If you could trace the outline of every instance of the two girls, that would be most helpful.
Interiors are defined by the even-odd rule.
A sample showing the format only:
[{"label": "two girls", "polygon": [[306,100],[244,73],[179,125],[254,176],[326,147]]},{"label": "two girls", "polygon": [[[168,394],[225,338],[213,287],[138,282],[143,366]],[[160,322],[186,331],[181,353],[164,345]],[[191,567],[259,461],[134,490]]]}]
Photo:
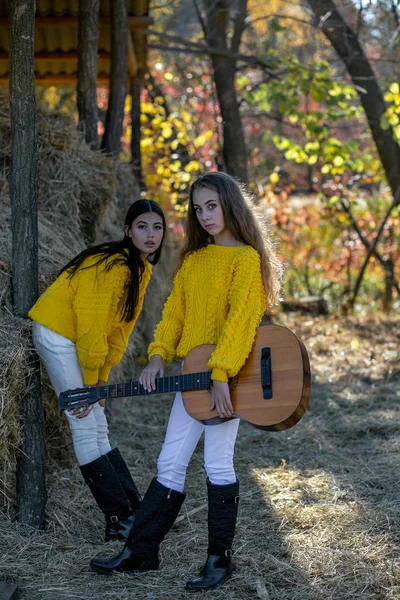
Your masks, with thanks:
[{"label": "two girls", "polygon": [[[163,212],[156,202],[142,199],[131,205],[126,215],[123,240],[101,244],[83,251],[65,266],[56,280],[38,300],[28,315],[33,321],[33,341],[57,396],[63,391],[87,385],[105,385],[112,367],[119,363],[127,348],[128,340],[142,308],[144,297],[152,272],[152,266],[159,261],[166,227]],[[112,449],[108,437],[108,425],[105,413],[105,400],[93,405],[65,413],[70,425],[75,453],[81,472],[106,520],[105,540],[127,539],[140,503],[141,498],[123,458],[117,448]]]},{"label": "two girls", "polygon": [[240,419],[235,418],[229,392],[228,379],[235,376],[244,364],[252,348],[257,328],[266,309],[276,302],[280,288],[281,267],[275,256],[269,239],[257,219],[246,193],[234,179],[226,174],[219,172],[203,175],[192,186],[190,192],[186,241],[172,291],[164,308],[162,319],[156,329],[154,342],[149,347],[149,363],[139,379],[147,390],[155,390],[155,377],[163,375],[164,364],[174,358],[184,359],[191,349],[202,344],[217,345],[208,362],[212,380],[210,410],[215,407],[222,423],[208,427],[189,416],[184,409],[181,394],[177,392],[172,409],[165,439],[157,464],[157,477],[153,479],[143,499],[130,535],[123,551],[114,558],[95,557],[91,562],[92,569],[101,573],[116,571],[144,571],[157,569],[159,565],[159,546],[173,524],[185,498],[184,487],[187,466],[203,432],[205,436],[204,458],[207,477],[208,505],[208,556],[199,576],[187,582],[186,589],[202,590],[216,587],[229,578],[235,568],[231,558],[239,501],[239,485],[233,465],[234,447]]}]

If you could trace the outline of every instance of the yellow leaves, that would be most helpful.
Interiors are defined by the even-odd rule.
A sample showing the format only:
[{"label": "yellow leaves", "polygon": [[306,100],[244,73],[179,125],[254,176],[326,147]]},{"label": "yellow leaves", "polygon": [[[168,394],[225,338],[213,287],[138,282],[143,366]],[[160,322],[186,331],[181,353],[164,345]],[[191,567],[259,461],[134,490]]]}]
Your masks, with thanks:
[{"label": "yellow leaves", "polygon": [[146,176],[146,185],[147,187],[151,187],[157,184],[158,178],[155,174],[150,174]]},{"label": "yellow leaves", "polygon": [[352,350],[357,350],[359,347],[360,346],[359,341],[357,338],[353,338],[350,343],[350,346]]},{"label": "yellow leaves", "polygon": [[164,78],[168,81],[173,81],[174,77],[174,76],[171,72],[167,72],[164,74]]},{"label": "yellow leaves", "polygon": [[201,169],[201,166],[199,162],[195,160],[193,161],[191,161],[186,165],[185,170],[186,172],[190,173],[198,171]]},{"label": "yellow leaves", "polygon": [[157,112],[156,107],[152,104],[154,103],[146,102],[142,102],[141,105],[141,112],[147,114],[154,114],[154,116]]},{"label": "yellow leaves", "polygon": [[344,164],[344,160],[341,156],[337,155],[339,156],[335,156],[333,160],[333,164],[337,167],[339,167],[343,165]]},{"label": "yellow leaves", "polygon": [[200,135],[193,141],[195,148],[203,146],[213,135],[213,133],[212,131],[208,131],[205,133]]},{"label": "yellow leaves", "polygon": [[168,126],[163,127],[162,134],[162,136],[166,139],[170,138],[172,136],[173,132],[173,131],[171,127],[167,125]]},{"label": "yellow leaves", "polygon": [[44,92],[43,97],[44,103],[47,103],[48,107],[52,110],[56,108],[61,98],[61,96],[57,87],[55,86],[49,86]]},{"label": "yellow leaves", "polygon": [[188,141],[188,139],[185,133],[181,132],[180,131],[177,135],[177,138],[179,142],[183,145],[186,145]]},{"label": "yellow leaves", "polygon": [[124,106],[125,113],[130,113],[132,109],[132,96],[128,94],[126,97],[125,102],[125,108]]},{"label": "yellow leaves", "polygon": [[156,170],[157,174],[162,176],[163,177],[168,177],[170,174],[170,170],[162,164],[159,164]]},{"label": "yellow leaves", "polygon": [[278,183],[280,178],[278,173],[276,172],[272,172],[269,178],[271,182],[271,183],[275,184]]},{"label": "yellow leaves", "polygon": [[148,155],[153,153],[154,151],[154,144],[152,139],[148,138],[143,138],[140,143],[141,151],[143,155]]}]

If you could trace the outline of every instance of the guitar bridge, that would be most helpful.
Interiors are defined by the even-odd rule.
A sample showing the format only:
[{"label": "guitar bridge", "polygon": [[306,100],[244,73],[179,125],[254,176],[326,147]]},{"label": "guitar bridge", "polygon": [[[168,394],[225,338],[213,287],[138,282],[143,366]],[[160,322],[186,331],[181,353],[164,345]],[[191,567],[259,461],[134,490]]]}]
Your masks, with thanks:
[{"label": "guitar bridge", "polygon": [[261,355],[261,381],[263,392],[263,399],[272,399],[272,382],[271,359],[271,351],[270,347],[262,348]]}]

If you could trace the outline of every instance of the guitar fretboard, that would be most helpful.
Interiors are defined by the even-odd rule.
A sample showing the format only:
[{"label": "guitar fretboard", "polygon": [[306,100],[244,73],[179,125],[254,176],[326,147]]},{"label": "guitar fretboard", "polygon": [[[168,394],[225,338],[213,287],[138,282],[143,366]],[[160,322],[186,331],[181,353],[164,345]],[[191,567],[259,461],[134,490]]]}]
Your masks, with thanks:
[{"label": "guitar fretboard", "polygon": [[156,390],[153,392],[147,392],[141,384],[137,381],[130,381],[123,383],[113,385],[109,385],[97,388],[97,394],[98,398],[126,397],[144,395],[148,395],[152,393],[167,393],[181,391],[192,391],[204,389],[209,389],[211,382],[211,371],[195,373],[166,377],[156,379]]}]

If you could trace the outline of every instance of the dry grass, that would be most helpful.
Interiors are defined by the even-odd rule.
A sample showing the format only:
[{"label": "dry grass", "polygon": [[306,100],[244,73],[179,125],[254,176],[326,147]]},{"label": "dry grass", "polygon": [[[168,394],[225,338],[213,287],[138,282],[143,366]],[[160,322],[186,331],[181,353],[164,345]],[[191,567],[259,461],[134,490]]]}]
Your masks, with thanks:
[{"label": "dry grass", "polygon": [[[229,583],[207,595],[216,600],[227,598],[273,600],[398,600],[400,596],[400,471],[399,349],[400,321],[289,317],[281,316],[280,322],[293,328],[307,344],[311,353],[314,380],[309,412],[293,430],[277,433],[262,432],[243,422],[239,431],[235,464],[241,484],[240,515],[235,543],[238,571]],[[5,516],[1,523],[1,579],[19,584],[19,600],[182,600],[206,596],[183,591],[184,582],[202,564],[206,549],[206,496],[201,447],[190,464],[187,482],[188,496],[182,511],[183,519],[173,528],[162,548],[162,570],[137,576],[117,575],[107,578],[89,571],[88,564],[93,554],[114,554],[121,544],[102,544],[102,519],[75,467],[58,467],[51,452],[48,458],[48,483],[47,528],[45,532],[29,532]],[[144,491],[154,473],[155,461],[162,442],[171,401],[170,395],[141,401],[126,399],[114,402],[111,428],[113,441],[123,452],[140,489]]]}]

